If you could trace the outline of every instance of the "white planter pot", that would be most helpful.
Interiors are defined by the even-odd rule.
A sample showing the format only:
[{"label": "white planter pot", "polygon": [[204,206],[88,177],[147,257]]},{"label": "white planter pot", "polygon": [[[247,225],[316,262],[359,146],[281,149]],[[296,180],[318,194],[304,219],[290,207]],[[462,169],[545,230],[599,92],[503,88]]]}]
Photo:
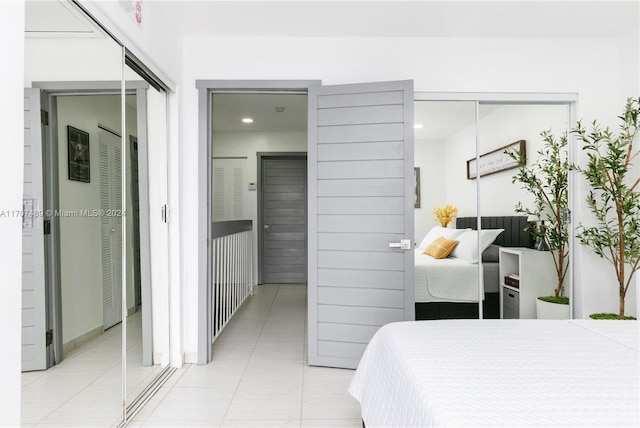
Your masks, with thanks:
[{"label": "white planter pot", "polygon": [[569,314],[570,307],[569,305],[552,303],[536,299],[536,311],[537,319],[570,319],[570,312]]}]

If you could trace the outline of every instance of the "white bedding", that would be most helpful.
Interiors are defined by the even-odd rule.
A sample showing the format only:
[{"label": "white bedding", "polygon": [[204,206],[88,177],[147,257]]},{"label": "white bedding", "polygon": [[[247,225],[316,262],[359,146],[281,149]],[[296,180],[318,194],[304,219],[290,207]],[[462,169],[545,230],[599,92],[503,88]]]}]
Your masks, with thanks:
[{"label": "white bedding", "polygon": [[349,388],[349,392],[360,402],[363,419],[367,427],[491,426],[638,426],[640,418],[638,321],[565,320],[561,321],[529,320],[447,320],[396,323],[388,324],[379,330],[368,345]]},{"label": "white bedding", "polygon": [[[478,302],[478,264],[455,258],[450,257],[442,259],[438,259],[422,254],[422,249],[416,249],[414,254],[415,276],[415,302]],[[489,292],[497,292],[497,286],[495,290],[485,289]],[[485,287],[488,285],[485,275]]]}]

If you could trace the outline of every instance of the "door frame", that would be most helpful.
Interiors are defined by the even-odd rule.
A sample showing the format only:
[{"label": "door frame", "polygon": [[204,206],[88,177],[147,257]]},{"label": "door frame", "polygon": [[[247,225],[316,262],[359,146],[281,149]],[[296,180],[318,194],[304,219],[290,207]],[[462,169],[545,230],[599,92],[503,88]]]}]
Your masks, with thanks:
[{"label": "door frame", "polygon": [[198,240],[196,261],[197,265],[198,303],[197,364],[207,364],[212,359],[212,352],[209,340],[211,333],[212,300],[210,287],[212,272],[211,260],[212,256],[211,206],[212,172],[212,95],[216,93],[258,93],[307,94],[310,87],[322,85],[320,80],[196,80],[196,88],[198,92],[198,147],[197,154],[198,160],[197,201],[207,201],[207,204],[198,204],[197,215],[197,236],[207,238]]},{"label": "door frame", "polygon": [[[257,152],[257,172],[256,177],[258,181],[257,190],[257,214],[258,223],[257,227],[258,271],[258,284],[263,284],[264,272],[264,251],[263,247],[264,233],[263,202],[263,187],[262,176],[263,162],[269,159],[276,159],[294,158],[299,159],[303,158],[308,161],[307,152]],[[306,229],[308,227],[308,218],[305,222]],[[305,239],[305,254],[307,250],[307,244]],[[304,210],[308,210],[308,201],[307,206]]]},{"label": "door frame", "polygon": [[[55,119],[58,115],[56,98],[60,96],[85,95],[121,95],[122,81],[73,81],[65,82],[43,81],[33,81],[31,87],[40,89],[42,94],[42,109],[48,112],[49,124],[43,133],[43,155],[44,159],[43,172],[44,187],[43,210],[59,211],[59,190],[58,127]],[[45,239],[45,283],[49,285],[47,291],[48,324],[53,331],[53,338],[51,354],[51,364],[59,364],[63,358],[62,317],[60,241],[60,228],[59,217],[52,215],[50,239]],[[150,87],[146,81],[127,82],[126,95],[136,95],[138,122],[138,142],[139,156],[145,158],[148,149],[146,115],[146,90]],[[148,230],[148,202],[140,211],[141,276],[143,292],[151,293],[150,242],[148,232],[143,235],[142,230]],[[140,191],[139,199],[148,201],[148,182],[147,178],[148,164],[144,161],[139,163],[140,175],[139,179]],[[152,350],[151,310],[143,311],[149,334],[143,335],[145,342],[149,339],[148,349]],[[123,316],[123,330],[126,330],[126,317]],[[147,303],[151,304],[150,297]]]}]

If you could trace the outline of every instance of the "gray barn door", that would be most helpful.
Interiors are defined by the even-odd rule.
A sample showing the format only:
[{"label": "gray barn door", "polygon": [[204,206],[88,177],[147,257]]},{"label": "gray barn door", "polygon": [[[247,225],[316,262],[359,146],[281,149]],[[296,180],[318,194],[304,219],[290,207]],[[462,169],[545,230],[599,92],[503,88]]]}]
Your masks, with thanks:
[{"label": "gray barn door", "polygon": [[23,216],[22,257],[22,346],[21,363],[22,371],[43,370],[48,367],[46,337],[47,323],[45,275],[44,232],[43,218],[38,214],[43,208],[43,172],[41,110],[40,90],[28,88],[25,92],[24,105],[24,158],[23,207],[27,213]]},{"label": "gray barn door", "polygon": [[413,243],[406,249],[396,247],[403,240],[411,240],[413,236],[413,81],[400,81],[350,85],[312,87],[309,91],[309,287],[308,360],[311,365],[355,368],[373,334],[385,323],[414,319],[414,300]]},{"label": "gray barn door", "polygon": [[263,158],[261,186],[263,230],[262,241],[262,283],[307,283],[307,256],[306,252],[307,236],[307,194],[306,190],[307,170],[307,158],[292,157],[290,158]]}]

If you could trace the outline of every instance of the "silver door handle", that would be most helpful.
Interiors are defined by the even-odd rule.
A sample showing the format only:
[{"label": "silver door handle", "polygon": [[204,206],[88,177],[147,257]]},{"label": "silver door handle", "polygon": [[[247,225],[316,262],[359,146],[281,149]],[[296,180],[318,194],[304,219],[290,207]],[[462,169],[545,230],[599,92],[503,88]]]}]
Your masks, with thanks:
[{"label": "silver door handle", "polygon": [[270,232],[271,230],[271,226],[269,225],[264,225],[264,231],[266,232]]},{"label": "silver door handle", "polygon": [[389,243],[389,247],[392,248],[399,248],[403,250],[407,250],[411,249],[411,240],[407,239],[404,239],[397,243]]}]

